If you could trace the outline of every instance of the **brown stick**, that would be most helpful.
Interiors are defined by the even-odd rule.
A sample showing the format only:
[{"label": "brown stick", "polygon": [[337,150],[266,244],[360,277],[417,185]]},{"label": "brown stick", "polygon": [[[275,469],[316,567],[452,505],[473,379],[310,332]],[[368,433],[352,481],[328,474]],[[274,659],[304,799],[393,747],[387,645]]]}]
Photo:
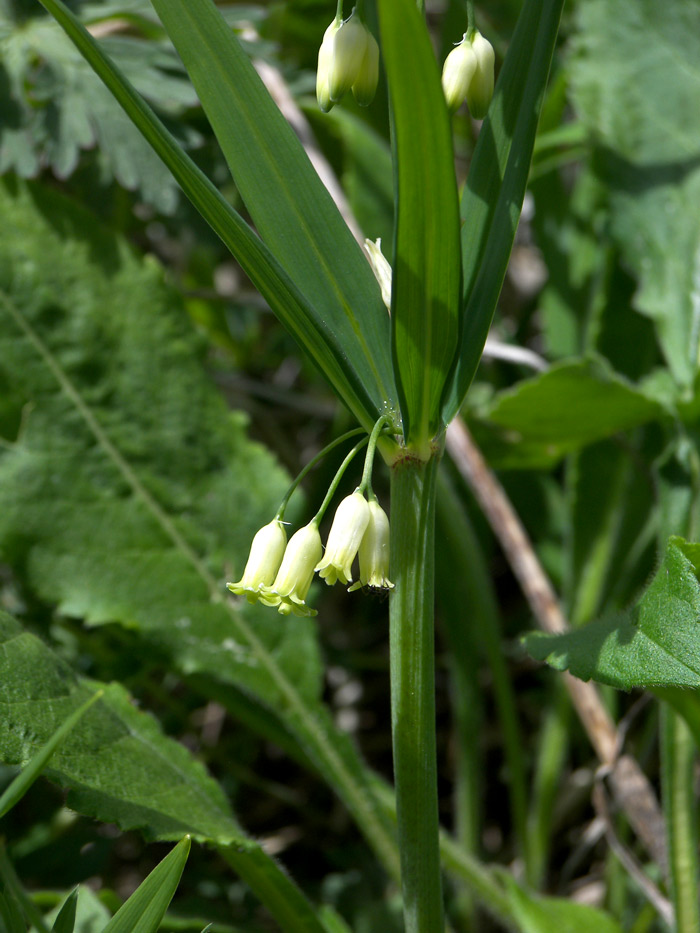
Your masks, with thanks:
[{"label": "brown stick", "polygon": [[[494,531],[540,627],[548,633],[555,634],[566,632],[570,627],[562,611],[554,590],[537,557],[525,530],[499,481],[487,465],[462,419],[456,418],[447,430],[446,447],[457,468],[469,486]],[[667,868],[664,821],[651,784],[632,757],[622,754],[622,743],[614,723],[602,702],[597,688],[593,683],[582,681],[565,672],[564,681],[580,720],[602,765],[608,773],[615,798],[648,852],[665,875]]]}]

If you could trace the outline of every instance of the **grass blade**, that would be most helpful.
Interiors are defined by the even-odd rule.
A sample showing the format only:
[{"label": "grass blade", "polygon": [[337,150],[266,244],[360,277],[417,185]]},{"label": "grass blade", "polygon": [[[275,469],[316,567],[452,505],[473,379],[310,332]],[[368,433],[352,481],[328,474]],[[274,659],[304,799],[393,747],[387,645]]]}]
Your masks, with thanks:
[{"label": "grass blade", "polygon": [[92,705],[103,695],[103,691],[98,691],[68,717],[54,733],[49,740],[28,763],[0,797],[0,817],[4,816],[9,810],[19,802],[40,775],[56,750]]},{"label": "grass blade", "polygon": [[156,867],[122,906],[104,928],[103,933],[153,933],[157,930],[177,888],[186,863],[190,848],[190,837],[186,836]]},{"label": "grass blade", "polygon": [[75,924],[76,912],[78,896],[78,888],[76,887],[69,894],[61,908],[53,924],[51,933],[73,933]]},{"label": "grass blade", "polygon": [[517,226],[528,177],[538,120],[544,94],[564,0],[526,0],[497,83],[493,100],[479,137],[461,203],[462,229],[463,307],[459,353],[444,397],[443,418],[448,424],[460,408],[478,365],[504,278]]},{"label": "grass blade", "polygon": [[457,346],[460,291],[459,215],[450,126],[437,66],[425,23],[412,0],[379,0],[379,12],[383,51],[391,97],[396,203],[395,245],[392,296],[392,334],[394,363],[406,438],[427,456],[430,441],[440,428],[440,401]]},{"label": "grass blade", "polygon": [[211,0],[153,0],[153,4],[187,69],[257,230],[284,268],[342,344],[376,405],[393,402],[394,394],[390,349],[390,324],[381,299],[379,288],[369,265],[287,121],[282,116],[234,34]]},{"label": "grass blade", "polygon": [[370,429],[384,406],[384,401],[372,396],[352,363],[352,358],[359,357],[355,335],[344,344],[321,315],[302,294],[266,246],[185,153],[149,107],[67,7],[59,0],[40,0],[45,9],[54,17],[172,173],[187,196],[228,248],[281,322],[321,370],[332,387],[362,425]]}]

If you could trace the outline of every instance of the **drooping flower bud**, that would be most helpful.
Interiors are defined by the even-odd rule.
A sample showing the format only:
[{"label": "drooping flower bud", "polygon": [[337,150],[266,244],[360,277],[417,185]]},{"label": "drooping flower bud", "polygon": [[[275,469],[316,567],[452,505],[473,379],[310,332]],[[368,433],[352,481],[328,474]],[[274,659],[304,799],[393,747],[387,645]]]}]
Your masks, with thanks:
[{"label": "drooping flower bud", "polygon": [[494,77],[495,55],[492,45],[478,31],[472,40],[472,48],[477,61],[477,67],[466,94],[467,105],[471,114],[474,119],[485,119],[494,91]]},{"label": "drooping flower bud", "polygon": [[366,33],[366,45],[364,57],[360,65],[357,77],[352,86],[352,91],[356,101],[361,106],[368,106],[374,98],[377,88],[379,73],[379,47],[374,37],[367,28],[363,27]]},{"label": "drooping flower bud", "polygon": [[364,586],[383,589],[391,589],[395,586],[389,579],[389,561],[390,527],[388,517],[376,499],[370,499],[369,504],[369,521],[360,545],[359,552],[360,579],[348,589],[352,591]]},{"label": "drooping flower bud", "polygon": [[459,108],[466,98],[469,87],[478,66],[477,59],[471,44],[465,39],[450,52],[444,63],[442,75],[442,84],[449,111],[455,111]]},{"label": "drooping flower bud", "polygon": [[369,506],[362,492],[356,491],[341,502],[336,511],[328,538],[324,557],[315,568],[328,585],[332,585],[338,580],[344,584],[352,582],[352,573],[351,568],[369,521]]},{"label": "drooping flower bud", "polygon": [[337,17],[328,27],[325,32],[322,43],[319,49],[316,85],[316,94],[319,107],[324,113],[328,113],[333,107],[329,89],[329,77],[333,55],[333,39],[343,21]]},{"label": "drooping flower bud", "polygon": [[466,100],[473,119],[483,119],[486,115],[494,92],[494,67],[495,59],[493,47],[478,31],[474,30],[466,34],[460,44],[450,52],[445,61],[443,68],[442,82],[448,108],[454,112]]},{"label": "drooping flower bud", "polygon": [[328,85],[330,98],[334,103],[339,101],[343,96],[357,81],[367,48],[369,32],[354,12],[348,19],[342,23],[335,33],[332,38],[330,67],[328,73]]},{"label": "drooping flower bud", "polygon": [[313,521],[296,532],[289,541],[273,584],[262,589],[260,595],[260,601],[266,605],[277,607],[281,614],[316,615],[316,611],[307,606],[305,602],[313,577],[314,569],[322,554],[322,544],[317,525]]},{"label": "drooping flower bud", "polygon": [[262,588],[270,585],[274,580],[282,560],[287,540],[284,526],[276,519],[260,529],[253,538],[249,555],[241,580],[237,583],[227,583],[227,588],[236,595],[245,595],[249,602],[254,603],[259,599]]}]

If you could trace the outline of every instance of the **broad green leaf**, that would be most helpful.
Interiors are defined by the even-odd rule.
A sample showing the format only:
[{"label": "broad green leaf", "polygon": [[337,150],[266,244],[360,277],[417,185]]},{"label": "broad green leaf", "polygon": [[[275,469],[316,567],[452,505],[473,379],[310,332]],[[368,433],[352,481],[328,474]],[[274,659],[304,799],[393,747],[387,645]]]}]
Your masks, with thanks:
[{"label": "broad green leaf", "polygon": [[394,403],[390,348],[390,326],[372,270],[308,159],[299,140],[268,93],[239,42],[211,0],[152,0],[153,5],[183,60],[231,170],[236,185],[263,240],[342,347],[378,410]]},{"label": "broad green leaf", "polygon": [[[0,448],[0,552],[44,601],[56,603],[60,612],[96,624],[116,622],[139,629],[156,649],[175,659],[180,669],[234,681],[274,705],[280,691],[241,629],[243,616],[255,621],[258,642],[305,697],[317,697],[321,670],[311,620],[287,619],[265,610],[234,612],[223,598],[225,575],[234,580],[242,570],[253,533],[273,515],[287,480],[268,454],[247,440],[241,417],[230,413],[202,369],[198,341],[175,294],[165,287],[158,265],[135,257],[126,245],[60,196],[33,186],[14,195],[0,185],[0,207],[6,222],[0,230],[0,378],[10,387],[15,411],[3,433],[11,443]],[[60,218],[60,230],[50,220]]]},{"label": "broad green leaf", "polygon": [[533,632],[525,637],[525,646],[534,658],[545,661],[558,670],[567,670],[584,681],[591,679],[621,688],[665,686],[700,687],[700,545],[689,543],[678,537],[671,537],[663,561],[653,580],[636,605],[630,611],[595,621],[573,632],[556,636]]},{"label": "broad green leaf", "polygon": [[187,835],[156,867],[122,906],[104,928],[103,933],[153,933],[157,930],[177,888],[188,857],[191,841]]},{"label": "broad green leaf", "polygon": [[196,839],[247,844],[221,789],[182,745],[164,736],[154,718],[136,709],[126,691],[119,684],[101,685],[82,680],[42,642],[3,612],[0,616],[0,680],[4,685],[0,704],[0,756],[5,763],[21,765],[33,757],[37,748],[45,744],[61,723],[100,688],[104,694],[78,724],[51,761],[45,776],[69,788],[68,805],[77,811],[105,822],[115,822],[123,829],[140,828],[148,837],[174,841],[189,832]]},{"label": "broad green leaf", "polygon": [[491,107],[482,127],[461,201],[463,286],[463,306],[459,348],[455,367],[444,397],[443,418],[448,424],[460,408],[478,365],[506,271],[524,196],[537,126],[564,0],[526,0],[497,82]]},{"label": "broad green leaf", "polygon": [[700,87],[700,8],[691,0],[672,0],[664,5],[662,17],[654,0],[627,3],[623,0],[595,0],[579,5],[571,68],[572,95],[578,113],[601,148],[594,164],[601,178],[610,186],[611,230],[621,249],[624,260],[637,276],[640,286],[633,301],[637,310],[653,319],[664,355],[678,385],[688,390],[697,374],[700,336],[697,326],[697,288],[700,223],[697,211],[688,208],[700,199],[700,121],[697,104]]},{"label": "broad green leaf", "polygon": [[278,318],[320,369],[333,389],[362,424],[369,429],[390,399],[390,395],[372,395],[372,384],[364,382],[367,368],[372,369],[357,334],[352,334],[344,344],[326,320],[325,309],[313,307],[272,253],[185,153],[148,106],[61,0],[40,0],[43,6],[53,15],[116,98],[130,118],[164,162],[194,205],[229,249]]},{"label": "broad green leaf", "polygon": [[441,427],[440,402],[457,344],[461,275],[459,244],[459,215],[450,126],[437,64],[423,17],[412,0],[379,0],[378,7],[384,61],[390,92],[396,200],[392,292],[392,332],[394,367],[406,439],[427,454],[431,440]]},{"label": "broad green leaf", "polygon": [[[100,685],[80,678],[42,642],[6,614],[0,612],[0,682],[4,685],[0,703],[0,761],[22,765],[53,733],[58,725],[99,688],[104,695],[87,713],[52,759],[46,777],[68,787],[68,805],[77,811],[105,822],[114,822],[123,829],[140,829],[147,837],[168,840],[180,839],[184,832],[199,841],[214,843],[235,853],[235,867],[276,918],[285,919],[287,929],[296,933],[322,933],[322,928],[305,896],[255,842],[247,838],[238,824],[219,785],[181,744],[165,736],[154,718],[138,710],[120,684]],[[121,924],[133,916],[130,909],[116,929],[140,929]],[[157,907],[158,912],[166,910],[169,897]],[[144,914],[142,902],[136,915]]]},{"label": "broad green leaf", "polygon": [[80,707],[70,715],[66,719],[57,729],[48,741],[27,764],[0,797],[0,817],[4,816],[26,793],[34,782],[38,778],[57,749],[96,700],[102,695],[98,692],[91,697]]},{"label": "broad green leaf", "polygon": [[605,438],[653,420],[668,417],[664,408],[610,368],[602,358],[591,358],[586,360],[559,363],[544,373],[518,383],[512,388],[499,393],[486,405],[478,407],[475,413],[485,435],[484,445],[491,463],[496,466],[528,468],[552,465],[568,453]]},{"label": "broad green leaf", "polygon": [[[0,385],[8,387],[9,402],[0,411],[4,444],[0,446],[0,553],[31,593],[92,625],[113,622],[135,629],[146,644],[165,656],[177,671],[211,684],[232,684],[282,723],[309,759],[345,802],[392,874],[397,871],[397,850],[391,827],[368,789],[368,777],[350,738],[334,727],[329,711],[318,705],[322,674],[313,620],[282,616],[267,608],[238,606],[223,598],[225,580],[241,574],[254,530],[271,519],[287,481],[265,451],[247,439],[241,417],[228,411],[201,368],[198,343],[175,295],[164,286],[156,263],[136,259],[123,241],[103,231],[87,213],[34,185],[13,195],[0,185],[0,208],[7,223],[0,228]],[[60,217],[60,233],[49,221]]]},{"label": "broad green leaf", "polygon": [[78,888],[76,887],[68,896],[60,909],[51,929],[51,933],[74,933],[78,898]]},{"label": "broad green leaf", "polygon": [[601,910],[563,898],[543,897],[526,892],[512,878],[504,873],[503,877],[509,894],[509,898],[520,933],[623,933],[622,928],[610,915]]}]

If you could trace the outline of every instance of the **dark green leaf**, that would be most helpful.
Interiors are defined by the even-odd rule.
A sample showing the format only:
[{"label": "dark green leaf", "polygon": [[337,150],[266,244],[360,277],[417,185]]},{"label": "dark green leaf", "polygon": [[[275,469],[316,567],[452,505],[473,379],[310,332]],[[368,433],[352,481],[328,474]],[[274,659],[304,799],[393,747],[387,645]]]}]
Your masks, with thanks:
[{"label": "dark green leaf", "polygon": [[440,403],[446,379],[456,351],[460,294],[459,214],[450,125],[437,65],[423,17],[412,0],[379,0],[378,6],[384,61],[390,90],[396,199],[396,214],[392,294],[392,332],[394,365],[407,441],[427,452],[432,438],[441,428]]},{"label": "dark green leaf", "polygon": [[157,930],[177,888],[188,857],[190,846],[190,839],[188,835],[170,852],[139,886],[104,928],[103,933],[153,933]]},{"label": "dark green leaf", "polygon": [[57,729],[48,741],[26,765],[5,791],[0,798],[0,817],[4,816],[26,793],[34,782],[38,778],[57,749],[92,705],[101,696],[98,692],[70,715]]},{"label": "dark green leaf", "polygon": [[592,679],[624,689],[649,686],[700,686],[700,547],[677,537],[670,539],[663,561],[653,580],[635,607],[628,612],[591,623],[574,632],[556,636],[532,633],[525,637],[526,648],[536,659],[546,661],[558,670],[568,670],[575,676],[585,680]]},{"label": "dark green leaf", "polygon": [[263,240],[339,343],[377,410],[392,406],[394,396],[389,337],[389,323],[372,270],[310,162],[297,137],[270,96],[237,39],[211,0],[153,0],[154,6],[186,66],[226,158],[239,191]]},{"label": "dark green leaf", "polygon": [[119,102],[134,123],[168,167],[188,197],[235,257],[280,320],[321,370],[334,390],[362,424],[369,428],[375,421],[390,396],[374,398],[350,358],[361,359],[361,369],[372,368],[362,348],[358,355],[358,338],[355,334],[345,346],[325,320],[324,311],[312,307],[267,247],[220,194],[186,154],[152,111],[74,16],[60,0],[39,0],[56,19]]},{"label": "dark green leaf", "polygon": [[68,896],[61,907],[52,927],[52,933],[74,933],[78,895],[78,888],[75,888]]},{"label": "dark green leaf", "polygon": [[0,933],[26,933],[26,924],[20,908],[14,896],[8,889],[0,893]]},{"label": "dark green leaf", "polygon": [[445,394],[443,416],[447,424],[460,408],[478,365],[506,270],[523,200],[538,121],[564,0],[526,0],[496,86],[493,100],[480,134],[462,198],[461,211],[462,222],[463,306],[460,344],[456,365]]},{"label": "dark green leaf", "polygon": [[578,31],[575,38],[571,68],[572,91],[577,110],[596,140],[604,145],[595,163],[599,174],[611,188],[612,233],[620,245],[624,259],[640,280],[634,307],[654,321],[664,356],[678,384],[687,390],[692,384],[697,371],[700,336],[697,326],[697,258],[700,235],[698,212],[687,208],[700,199],[700,126],[697,103],[700,87],[700,7],[689,0],[669,0],[660,17],[655,0],[642,0],[631,5],[623,0],[593,0],[578,6]]}]

